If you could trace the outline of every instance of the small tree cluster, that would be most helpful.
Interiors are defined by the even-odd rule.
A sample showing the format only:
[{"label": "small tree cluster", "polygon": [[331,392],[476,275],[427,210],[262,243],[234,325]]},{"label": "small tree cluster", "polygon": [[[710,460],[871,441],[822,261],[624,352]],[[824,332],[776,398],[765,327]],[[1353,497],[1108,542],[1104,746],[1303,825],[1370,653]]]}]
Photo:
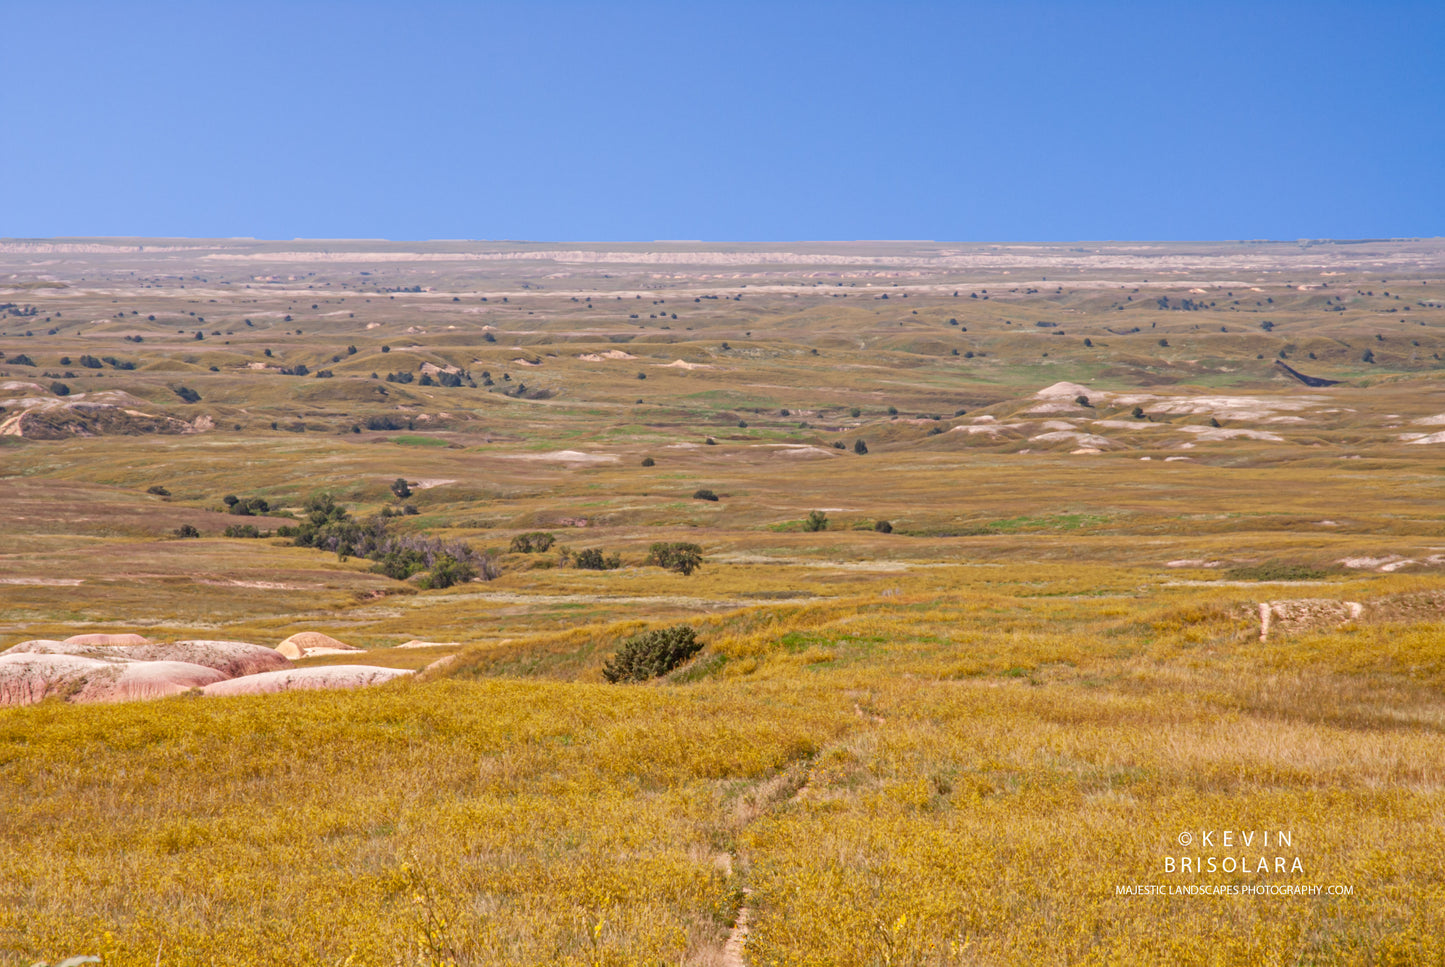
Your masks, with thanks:
[{"label": "small tree cluster", "polygon": [[595,570],[614,570],[621,567],[621,561],[620,554],[616,553],[606,556],[600,548],[588,548],[575,553],[565,552],[561,555],[564,567],[569,559],[571,564],[578,569]]},{"label": "small tree cluster", "polygon": [[545,552],[551,548],[555,541],[555,536],[548,532],[535,531],[517,535],[511,540],[510,551],[514,553],[524,553]]},{"label": "small tree cluster", "polygon": [[603,674],[607,681],[613,683],[641,682],[662,676],[676,668],[703,648],[703,643],[697,639],[695,631],[686,625],[678,625],[665,628],[653,629],[622,640],[617,652],[604,665]]},{"label": "small tree cluster", "polygon": [[292,538],[295,545],[333,551],[343,560],[358,556],[376,562],[372,570],[402,581],[424,571],[432,572],[421,582],[423,588],[444,588],[480,577],[489,581],[499,573],[490,557],[475,551],[465,542],[443,540],[422,535],[398,535],[390,532],[391,518],[377,516],[364,521],[356,520],[328,494],[310,498],[305,506],[307,517],[300,525],[279,527],[276,535]]},{"label": "small tree cluster", "polygon": [[681,542],[659,542],[651,545],[645,565],[661,567],[688,576],[703,565],[702,548],[695,543]]},{"label": "small tree cluster", "polygon": [[427,590],[442,589],[474,580],[478,575],[478,568],[468,561],[460,560],[448,553],[443,552],[436,557],[429,573],[419,581],[420,588]]},{"label": "small tree cluster", "polygon": [[803,529],[808,532],[818,532],[826,530],[828,526],[828,520],[826,514],[820,511],[815,510],[810,512],[803,522]]},{"label": "small tree cluster", "polygon": [[223,502],[227,507],[230,514],[240,516],[251,516],[269,513],[270,507],[269,502],[262,498],[239,498],[234,494],[224,496]]},{"label": "small tree cluster", "polygon": [[226,527],[223,532],[223,536],[229,538],[253,538],[269,537],[271,532],[262,532],[253,524],[238,524]]}]

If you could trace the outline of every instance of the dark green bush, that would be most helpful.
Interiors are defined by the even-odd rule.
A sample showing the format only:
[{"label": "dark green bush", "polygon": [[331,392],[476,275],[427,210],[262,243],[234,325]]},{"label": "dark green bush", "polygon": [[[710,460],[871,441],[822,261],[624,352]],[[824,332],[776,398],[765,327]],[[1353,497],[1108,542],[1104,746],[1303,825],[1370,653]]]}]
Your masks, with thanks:
[{"label": "dark green bush", "polygon": [[711,501],[715,502],[719,500],[718,495],[710,489],[706,488],[700,488],[692,495],[693,499],[700,500]]},{"label": "dark green bush", "polygon": [[174,533],[177,538],[198,538],[202,535],[195,526],[189,524],[185,524],[176,529]]},{"label": "dark green bush", "polygon": [[874,525],[874,530],[881,533],[891,533],[893,529],[891,522],[884,520],[877,520]]},{"label": "dark green bush", "polygon": [[803,522],[803,530],[810,532],[817,532],[826,530],[828,527],[828,520],[825,513],[815,510],[809,512],[808,516]]},{"label": "dark green bush", "polygon": [[229,538],[260,538],[264,536],[269,536],[269,532],[265,533],[261,532],[254,524],[239,524],[226,527],[223,532],[223,536]]},{"label": "dark green bush", "polygon": [[555,536],[548,532],[537,531],[516,535],[512,540],[510,547],[512,553],[522,553],[545,552],[551,548],[555,541]]},{"label": "dark green bush", "polygon": [[617,652],[604,666],[603,675],[610,683],[641,682],[667,674],[702,649],[703,643],[697,640],[695,630],[685,625],[677,625],[668,628],[654,629],[632,636],[622,641]]},{"label": "dark green bush", "polygon": [[620,554],[604,555],[600,548],[589,548],[576,553],[573,559],[573,566],[580,569],[597,570],[612,570],[620,568],[621,564]]},{"label": "dark green bush", "polygon": [[644,563],[650,566],[659,566],[687,576],[701,567],[703,562],[702,550],[698,544],[683,542],[660,542],[651,545],[648,556]]},{"label": "dark green bush", "polygon": [[448,553],[438,555],[430,572],[419,582],[421,589],[441,589],[469,582],[476,578],[478,573],[477,568],[468,562],[459,560]]},{"label": "dark green bush", "polygon": [[1228,570],[1226,574],[1229,579],[1247,581],[1289,581],[1316,580],[1326,577],[1328,572],[1305,565],[1273,561],[1258,564],[1236,567]]},{"label": "dark green bush", "polygon": [[426,562],[420,553],[412,549],[396,549],[384,554],[376,560],[371,569],[375,573],[382,574],[395,580],[405,580],[426,569]]}]

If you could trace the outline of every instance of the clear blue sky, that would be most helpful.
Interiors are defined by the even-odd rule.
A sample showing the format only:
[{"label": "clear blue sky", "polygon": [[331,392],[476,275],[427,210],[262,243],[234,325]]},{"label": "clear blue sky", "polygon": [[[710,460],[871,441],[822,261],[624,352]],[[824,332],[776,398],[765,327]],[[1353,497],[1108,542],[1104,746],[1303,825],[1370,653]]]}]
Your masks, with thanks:
[{"label": "clear blue sky", "polygon": [[6,49],[0,91],[0,236],[133,235],[631,240],[943,239],[950,240],[1183,239],[1445,235],[1445,3],[1435,2],[867,2],[505,2],[79,3],[62,0],[6,0],[0,7]]}]

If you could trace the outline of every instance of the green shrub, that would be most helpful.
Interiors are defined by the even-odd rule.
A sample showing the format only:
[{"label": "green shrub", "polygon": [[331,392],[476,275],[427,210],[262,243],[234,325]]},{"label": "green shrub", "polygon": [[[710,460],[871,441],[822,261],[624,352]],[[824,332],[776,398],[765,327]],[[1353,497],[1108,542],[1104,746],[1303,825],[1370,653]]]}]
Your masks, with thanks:
[{"label": "green shrub", "polygon": [[477,577],[478,571],[471,563],[459,560],[448,553],[438,555],[431,570],[419,583],[420,587],[425,590],[446,588],[471,581]]},{"label": "green shrub", "polygon": [[223,532],[223,536],[227,538],[249,538],[254,539],[269,536],[269,532],[265,533],[261,532],[254,524],[239,524],[226,527]]},{"label": "green shrub", "polygon": [[715,492],[707,488],[700,488],[692,495],[693,499],[716,502],[720,499]]},{"label": "green shrub", "polygon": [[864,455],[868,453],[868,448],[864,440],[860,439],[855,442],[854,447],[853,447],[855,454]]},{"label": "green shrub", "polygon": [[659,542],[651,545],[648,556],[644,563],[650,566],[658,566],[688,576],[701,567],[703,562],[702,549],[698,544],[683,542]]},{"label": "green shrub", "polygon": [[396,549],[382,555],[371,567],[372,572],[382,574],[394,580],[405,580],[427,569],[423,555],[414,549]]},{"label": "green shrub", "polygon": [[620,554],[604,555],[601,549],[595,548],[589,548],[576,553],[572,562],[575,568],[593,570],[612,570],[620,568],[621,564]]},{"label": "green shrub", "polygon": [[190,524],[185,524],[174,530],[174,535],[178,538],[199,538],[201,535],[198,529],[194,526]]},{"label": "green shrub", "polygon": [[655,459],[649,456],[644,458],[641,462],[641,466],[646,467],[650,467],[655,466]]},{"label": "green shrub", "polygon": [[880,533],[892,533],[893,529],[891,522],[884,520],[877,520],[874,525],[874,530]]},{"label": "green shrub", "polygon": [[551,548],[555,541],[555,536],[548,532],[535,531],[517,535],[511,540],[510,551],[514,553],[522,553],[545,552]]},{"label": "green shrub", "polygon": [[1236,567],[1225,572],[1231,580],[1255,581],[1289,581],[1316,580],[1326,577],[1328,572],[1305,565],[1273,561],[1258,564]]},{"label": "green shrub", "polygon": [[171,495],[168,489],[161,485],[157,484],[147,488],[147,493],[153,495],[167,497]]},{"label": "green shrub", "polygon": [[685,624],[666,628],[649,630],[623,640],[617,652],[604,666],[603,675],[610,683],[641,682],[667,674],[702,649],[703,643],[697,640],[695,630]]},{"label": "green shrub", "polygon": [[816,532],[827,530],[828,526],[828,520],[825,513],[815,510],[810,512],[803,523],[803,531]]},{"label": "green shrub", "polygon": [[229,495],[224,499],[229,508],[228,513],[239,516],[250,516],[268,513],[270,509],[269,502],[262,498],[233,499],[235,495]]},{"label": "green shrub", "polygon": [[411,488],[405,478],[399,477],[390,486],[390,490],[397,499],[405,499],[412,495]]}]

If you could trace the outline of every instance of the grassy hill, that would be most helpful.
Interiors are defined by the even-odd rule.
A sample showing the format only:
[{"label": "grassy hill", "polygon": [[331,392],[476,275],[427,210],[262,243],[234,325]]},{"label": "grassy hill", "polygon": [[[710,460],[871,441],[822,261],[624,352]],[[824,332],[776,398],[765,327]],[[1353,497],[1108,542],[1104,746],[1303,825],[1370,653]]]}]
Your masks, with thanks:
[{"label": "grassy hill", "polygon": [[[100,954],[108,964],[732,964],[741,953],[745,964],[1430,963],[1445,957],[1439,803],[1444,538],[1439,457],[1445,442],[1445,245],[1437,241],[1212,244],[653,246],[63,241],[0,245],[0,646],[100,629],[275,644],[298,630],[322,631],[367,650],[304,660],[417,668],[414,679],[356,691],[81,706],[55,701],[0,712],[0,963]],[[433,591],[275,535],[321,493],[404,534],[465,541],[497,565],[497,577]],[[681,669],[647,684],[608,685],[602,668],[630,634],[676,624],[694,628],[705,647]],[[655,542],[698,543],[703,567],[689,577],[646,563]],[[546,552],[517,551],[513,538],[542,530],[556,539]],[[228,513],[227,495],[269,502],[256,518]],[[574,566],[588,548],[620,558],[615,570]],[[1306,387],[1274,363],[1339,384]],[[239,521],[271,537],[225,538]]]}]

